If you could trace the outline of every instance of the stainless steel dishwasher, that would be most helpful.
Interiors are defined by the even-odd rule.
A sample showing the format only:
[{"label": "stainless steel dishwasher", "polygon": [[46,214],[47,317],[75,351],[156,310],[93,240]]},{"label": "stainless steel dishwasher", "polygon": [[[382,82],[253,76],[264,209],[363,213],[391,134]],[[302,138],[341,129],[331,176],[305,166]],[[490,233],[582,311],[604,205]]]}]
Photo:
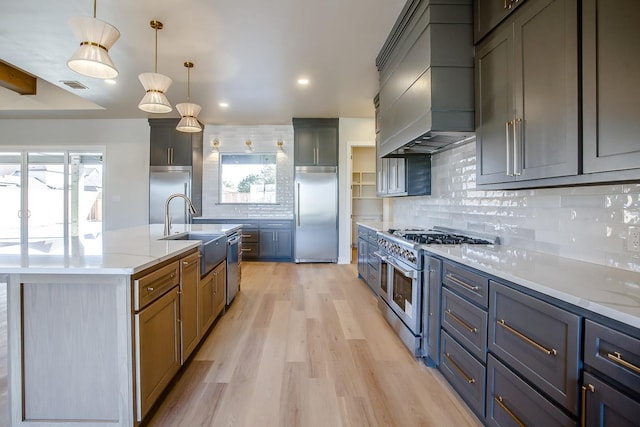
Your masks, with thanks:
[{"label": "stainless steel dishwasher", "polygon": [[227,256],[226,261],[227,265],[226,298],[226,305],[228,306],[232,302],[240,288],[241,272],[240,261],[241,263],[241,234],[237,232],[234,232],[227,236]]}]

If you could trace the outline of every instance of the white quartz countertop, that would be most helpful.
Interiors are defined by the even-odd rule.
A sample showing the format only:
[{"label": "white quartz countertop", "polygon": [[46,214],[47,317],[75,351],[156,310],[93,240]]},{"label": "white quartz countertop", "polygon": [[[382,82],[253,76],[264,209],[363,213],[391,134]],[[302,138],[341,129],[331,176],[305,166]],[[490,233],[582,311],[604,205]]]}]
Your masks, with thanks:
[{"label": "white quartz countertop", "polygon": [[[459,263],[576,306],[640,329],[640,273],[570,259],[505,245],[422,245],[427,252]],[[377,231],[386,230],[390,228],[407,228],[406,225],[383,222],[358,222],[358,224]]]},{"label": "white quartz countertop", "polygon": [[[37,242],[31,242],[25,248],[18,245],[2,247],[0,253],[0,274],[122,274],[131,275],[158,263],[182,254],[199,246],[200,240],[173,240],[163,239],[163,224],[148,225],[105,232],[96,237],[80,237],[64,244],[61,239],[41,240]],[[215,235],[222,235],[230,233],[240,228],[241,224],[173,224],[172,235],[176,236],[191,232]]]}]

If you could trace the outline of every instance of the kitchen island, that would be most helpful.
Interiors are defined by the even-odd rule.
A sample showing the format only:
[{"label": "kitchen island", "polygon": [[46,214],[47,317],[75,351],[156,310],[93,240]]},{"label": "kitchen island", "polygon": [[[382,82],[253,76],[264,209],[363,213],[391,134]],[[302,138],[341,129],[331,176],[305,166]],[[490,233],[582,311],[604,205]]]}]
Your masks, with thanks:
[{"label": "kitchen island", "polygon": [[[53,253],[35,251],[24,245],[14,254],[3,254],[0,258],[0,273],[8,276],[9,395],[12,426],[134,426],[139,424],[163,390],[180,368],[184,347],[182,343],[183,319],[197,315],[182,310],[182,294],[188,290],[193,294],[200,276],[198,250],[200,240],[163,240],[161,224],[106,232],[94,239],[79,238]],[[197,232],[224,235],[241,228],[237,223],[216,225],[173,225],[173,235]],[[206,331],[197,330],[196,337],[200,340]]]}]

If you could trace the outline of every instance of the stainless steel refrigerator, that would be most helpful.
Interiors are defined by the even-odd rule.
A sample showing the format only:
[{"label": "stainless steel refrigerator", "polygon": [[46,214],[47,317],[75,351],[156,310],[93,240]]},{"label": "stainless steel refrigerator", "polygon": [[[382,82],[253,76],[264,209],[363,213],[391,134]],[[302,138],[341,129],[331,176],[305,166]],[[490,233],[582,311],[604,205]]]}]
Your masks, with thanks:
[{"label": "stainless steel refrigerator", "polygon": [[338,183],[337,166],[296,166],[295,171],[295,233],[294,258],[296,263],[313,262],[331,262],[336,263],[338,259]]},{"label": "stainless steel refrigerator", "polygon": [[[164,223],[164,216],[165,204],[168,197],[173,194],[178,193],[184,194],[191,198],[191,167],[179,167],[172,166],[168,167],[150,167],[150,176],[149,207],[149,224],[160,224]],[[182,224],[191,222],[186,204],[182,199],[171,202],[169,213],[173,224]]]}]

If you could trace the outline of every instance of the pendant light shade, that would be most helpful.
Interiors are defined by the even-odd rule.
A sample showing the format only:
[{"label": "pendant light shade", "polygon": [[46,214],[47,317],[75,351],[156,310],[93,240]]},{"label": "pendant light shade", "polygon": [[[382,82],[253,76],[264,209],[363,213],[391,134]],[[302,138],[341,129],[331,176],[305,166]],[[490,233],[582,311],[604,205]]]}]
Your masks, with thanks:
[{"label": "pendant light shade", "polygon": [[152,113],[167,113],[172,111],[172,108],[164,92],[166,92],[172,83],[172,79],[162,74],[156,73],[143,73],[138,76],[140,81],[146,91],[146,93],[138,106],[141,110]]},{"label": "pendant light shade", "polygon": [[164,75],[157,73],[157,31],[163,29],[163,24],[153,19],[150,23],[151,28],[155,30],[155,64],[154,73],[143,73],[139,75],[139,79],[145,89],[146,93],[138,106],[143,111],[151,113],[167,113],[173,110],[165,94],[172,82],[170,78]]},{"label": "pendant light shade", "polygon": [[105,79],[111,79],[117,77],[118,71],[108,53],[108,51],[120,37],[120,32],[112,25],[96,18],[96,2],[94,1],[94,17],[79,16],[70,17],[69,24],[75,36],[80,42],[80,46],[68,61],[67,64],[70,69],[80,74],[90,77]]},{"label": "pendant light shade", "polygon": [[202,129],[197,119],[197,115],[201,112],[201,106],[190,102],[190,70],[195,65],[191,62],[185,62],[184,65],[187,69],[188,73],[188,89],[187,102],[178,104],[177,103],[176,108],[182,117],[176,128],[178,131],[191,133],[200,132]]}]

